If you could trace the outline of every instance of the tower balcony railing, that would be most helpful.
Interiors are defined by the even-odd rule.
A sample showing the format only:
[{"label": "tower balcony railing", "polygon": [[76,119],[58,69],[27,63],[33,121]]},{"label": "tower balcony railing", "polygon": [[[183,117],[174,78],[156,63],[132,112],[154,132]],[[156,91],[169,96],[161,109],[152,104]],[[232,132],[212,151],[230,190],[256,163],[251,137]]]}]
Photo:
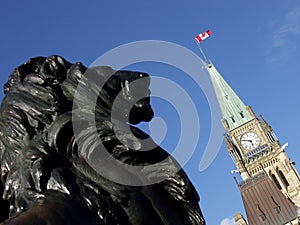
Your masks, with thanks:
[{"label": "tower balcony railing", "polygon": [[269,145],[265,144],[261,146],[243,155],[247,158],[255,158],[255,156],[259,156],[258,157],[268,152],[265,150],[269,147],[267,146]]}]

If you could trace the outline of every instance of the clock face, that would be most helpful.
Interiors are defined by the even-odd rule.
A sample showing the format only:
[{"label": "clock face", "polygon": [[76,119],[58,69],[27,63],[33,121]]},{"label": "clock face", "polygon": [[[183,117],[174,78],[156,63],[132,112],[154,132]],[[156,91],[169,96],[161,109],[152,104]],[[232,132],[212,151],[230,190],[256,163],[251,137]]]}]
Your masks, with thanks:
[{"label": "clock face", "polygon": [[258,147],[260,143],[260,139],[258,135],[256,133],[252,132],[248,132],[246,133],[242,136],[240,141],[242,146],[244,146],[242,147],[248,150],[252,150]]}]

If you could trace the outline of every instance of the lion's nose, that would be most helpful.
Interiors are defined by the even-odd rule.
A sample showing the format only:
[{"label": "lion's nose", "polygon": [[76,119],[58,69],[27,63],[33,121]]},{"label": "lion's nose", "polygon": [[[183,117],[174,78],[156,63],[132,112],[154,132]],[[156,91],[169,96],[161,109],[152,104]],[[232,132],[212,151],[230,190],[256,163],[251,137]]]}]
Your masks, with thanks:
[{"label": "lion's nose", "polygon": [[142,121],[148,122],[153,118],[154,114],[154,113],[148,100],[146,99],[142,99],[134,104],[133,108],[131,109],[129,118],[129,122],[133,124],[137,124]]}]

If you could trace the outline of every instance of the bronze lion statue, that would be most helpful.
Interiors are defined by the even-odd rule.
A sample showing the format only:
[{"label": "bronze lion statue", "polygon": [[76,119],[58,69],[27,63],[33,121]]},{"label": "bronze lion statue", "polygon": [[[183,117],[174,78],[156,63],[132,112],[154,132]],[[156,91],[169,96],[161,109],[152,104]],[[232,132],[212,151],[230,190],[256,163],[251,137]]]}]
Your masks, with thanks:
[{"label": "bronze lion statue", "polygon": [[[109,67],[103,66],[87,68],[80,63],[73,64],[58,56],[33,58],[13,71],[4,87],[5,96],[1,105],[0,128],[0,170],[1,174],[0,189],[0,223],[7,225],[44,225],[82,224],[97,225],[117,224],[122,225],[162,225],[205,224],[198,202],[199,198],[197,192],[185,173],[174,159],[164,150],[155,144],[149,136],[134,125],[144,121],[150,121],[154,115],[150,104],[149,75],[145,73],[129,71],[116,71]],[[137,81],[141,81],[138,86],[132,84]],[[118,99],[118,104],[113,104]]]}]

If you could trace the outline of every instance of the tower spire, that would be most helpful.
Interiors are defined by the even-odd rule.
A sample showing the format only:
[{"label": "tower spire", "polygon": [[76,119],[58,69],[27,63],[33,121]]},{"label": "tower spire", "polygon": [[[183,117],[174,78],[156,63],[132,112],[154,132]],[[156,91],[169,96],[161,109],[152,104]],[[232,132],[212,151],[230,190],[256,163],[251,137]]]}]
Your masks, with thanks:
[{"label": "tower spire", "polygon": [[210,75],[213,86],[220,106],[223,117],[223,119],[227,125],[228,131],[230,131],[246,123],[255,118],[249,111],[247,107],[220,74],[215,67],[211,61],[209,64],[205,64],[205,66]]}]

